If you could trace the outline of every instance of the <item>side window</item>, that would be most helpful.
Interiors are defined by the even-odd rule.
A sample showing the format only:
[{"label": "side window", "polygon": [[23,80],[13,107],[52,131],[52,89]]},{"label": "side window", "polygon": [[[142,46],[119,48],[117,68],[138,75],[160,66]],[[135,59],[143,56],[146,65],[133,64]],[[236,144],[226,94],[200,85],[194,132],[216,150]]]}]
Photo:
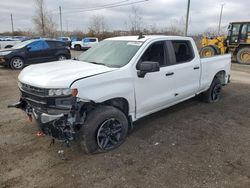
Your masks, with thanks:
[{"label": "side window", "polygon": [[191,44],[190,41],[181,41],[175,40],[177,41],[172,41],[172,44],[176,59],[176,64],[187,62],[191,61],[194,57],[193,49]]},{"label": "side window", "polygon": [[157,62],[161,65],[159,66],[165,66],[166,64],[164,55],[165,53],[164,41],[159,41],[161,42],[157,42],[149,46],[147,50],[144,53],[140,60],[140,62],[148,61],[152,61]]},{"label": "side window", "polygon": [[88,38],[86,38],[82,41],[85,43],[91,42],[90,41],[90,39]]},{"label": "side window", "polygon": [[49,48],[54,49],[56,47],[55,42],[51,41],[47,41],[47,42],[49,46]]},{"label": "side window", "polygon": [[66,43],[65,42],[61,42],[57,41],[58,42],[55,42],[56,47],[65,47],[66,45]]},{"label": "side window", "polygon": [[44,41],[37,41],[35,42],[34,42],[28,45],[29,49],[30,47],[29,51],[37,51],[44,50],[49,48],[48,44]]},{"label": "side window", "polygon": [[96,42],[96,39],[90,39],[90,42]]},{"label": "side window", "polygon": [[246,38],[247,34],[247,24],[243,24],[242,27],[241,33],[241,37],[242,39]]},{"label": "side window", "polygon": [[249,34],[250,30],[250,24],[248,24],[248,29],[247,31]]},{"label": "side window", "polygon": [[238,35],[240,30],[240,24],[233,24],[232,33],[232,35]]}]

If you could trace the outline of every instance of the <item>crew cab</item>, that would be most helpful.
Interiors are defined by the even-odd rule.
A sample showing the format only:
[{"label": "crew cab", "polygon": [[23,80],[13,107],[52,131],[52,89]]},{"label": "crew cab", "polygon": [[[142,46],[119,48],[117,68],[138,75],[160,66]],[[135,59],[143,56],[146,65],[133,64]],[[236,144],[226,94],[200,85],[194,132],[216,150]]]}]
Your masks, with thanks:
[{"label": "crew cab", "polygon": [[75,41],[71,42],[71,48],[80,51],[78,50],[84,49],[82,50],[86,50],[90,48],[94,45],[98,43],[98,38],[92,37],[86,37],[79,41]]},{"label": "crew cab", "polygon": [[229,84],[231,60],[230,54],[201,59],[192,38],[176,36],[128,36],[107,39],[80,55],[78,60],[69,60],[30,66],[22,70],[18,78],[21,97],[19,102],[9,106],[20,108],[26,112],[29,117],[33,116],[37,120],[41,134],[50,135],[52,138],[68,142],[72,140],[80,140],[81,147],[88,153],[108,151],[118,147],[123,143],[134,122],[143,117],[191,98],[200,94],[207,103],[217,102],[220,98],[222,86]]}]

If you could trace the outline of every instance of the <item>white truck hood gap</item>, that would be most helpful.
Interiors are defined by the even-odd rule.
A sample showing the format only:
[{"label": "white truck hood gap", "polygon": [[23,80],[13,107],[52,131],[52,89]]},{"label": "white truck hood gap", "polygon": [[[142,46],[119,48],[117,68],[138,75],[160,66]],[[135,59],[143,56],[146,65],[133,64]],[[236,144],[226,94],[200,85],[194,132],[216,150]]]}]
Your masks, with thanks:
[{"label": "white truck hood gap", "polygon": [[90,63],[80,61],[72,60],[66,60],[64,61],[59,61],[34,65],[29,66],[22,70],[18,78],[20,82],[33,86],[43,88],[69,88],[72,82],[76,81],[75,80],[111,71],[118,68],[113,68],[107,67],[103,65],[98,65]]}]

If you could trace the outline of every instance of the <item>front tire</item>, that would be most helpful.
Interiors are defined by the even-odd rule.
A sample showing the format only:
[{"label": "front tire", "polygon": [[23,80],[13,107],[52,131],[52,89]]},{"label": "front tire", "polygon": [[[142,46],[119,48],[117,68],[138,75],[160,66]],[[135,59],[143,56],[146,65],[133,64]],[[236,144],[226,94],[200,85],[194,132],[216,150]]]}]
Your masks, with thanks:
[{"label": "front tire", "polygon": [[24,66],[24,60],[22,58],[18,57],[15,57],[11,59],[10,62],[10,67],[15,70],[19,70],[23,68]]},{"label": "front tire", "polygon": [[80,143],[81,147],[87,154],[91,154],[101,152],[106,152],[114,149],[120,146],[125,140],[127,135],[128,129],[128,121],[124,113],[118,109],[112,106],[100,106],[95,109],[88,115],[85,123],[80,131]]},{"label": "front tire", "polygon": [[218,102],[220,100],[221,96],[222,84],[220,80],[216,77],[215,77],[209,89],[203,93],[202,92],[202,97],[203,101],[207,102],[208,103]]},{"label": "front tire", "polygon": [[64,55],[59,55],[57,58],[58,61],[62,61],[67,59],[68,58]]}]

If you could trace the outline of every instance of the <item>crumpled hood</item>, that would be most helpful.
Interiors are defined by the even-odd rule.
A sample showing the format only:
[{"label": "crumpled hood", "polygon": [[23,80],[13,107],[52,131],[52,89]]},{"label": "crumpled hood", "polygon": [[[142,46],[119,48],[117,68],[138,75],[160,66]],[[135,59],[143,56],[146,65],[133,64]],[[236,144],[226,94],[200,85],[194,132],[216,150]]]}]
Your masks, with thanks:
[{"label": "crumpled hood", "polygon": [[50,63],[44,63],[35,65],[31,65],[23,69],[19,75],[18,78],[20,82],[37,87],[44,88],[69,88],[70,86],[75,80],[107,72],[118,69],[116,68],[112,68],[101,65],[94,64],[85,62],[73,60],[66,60],[64,61],[58,61]]}]

